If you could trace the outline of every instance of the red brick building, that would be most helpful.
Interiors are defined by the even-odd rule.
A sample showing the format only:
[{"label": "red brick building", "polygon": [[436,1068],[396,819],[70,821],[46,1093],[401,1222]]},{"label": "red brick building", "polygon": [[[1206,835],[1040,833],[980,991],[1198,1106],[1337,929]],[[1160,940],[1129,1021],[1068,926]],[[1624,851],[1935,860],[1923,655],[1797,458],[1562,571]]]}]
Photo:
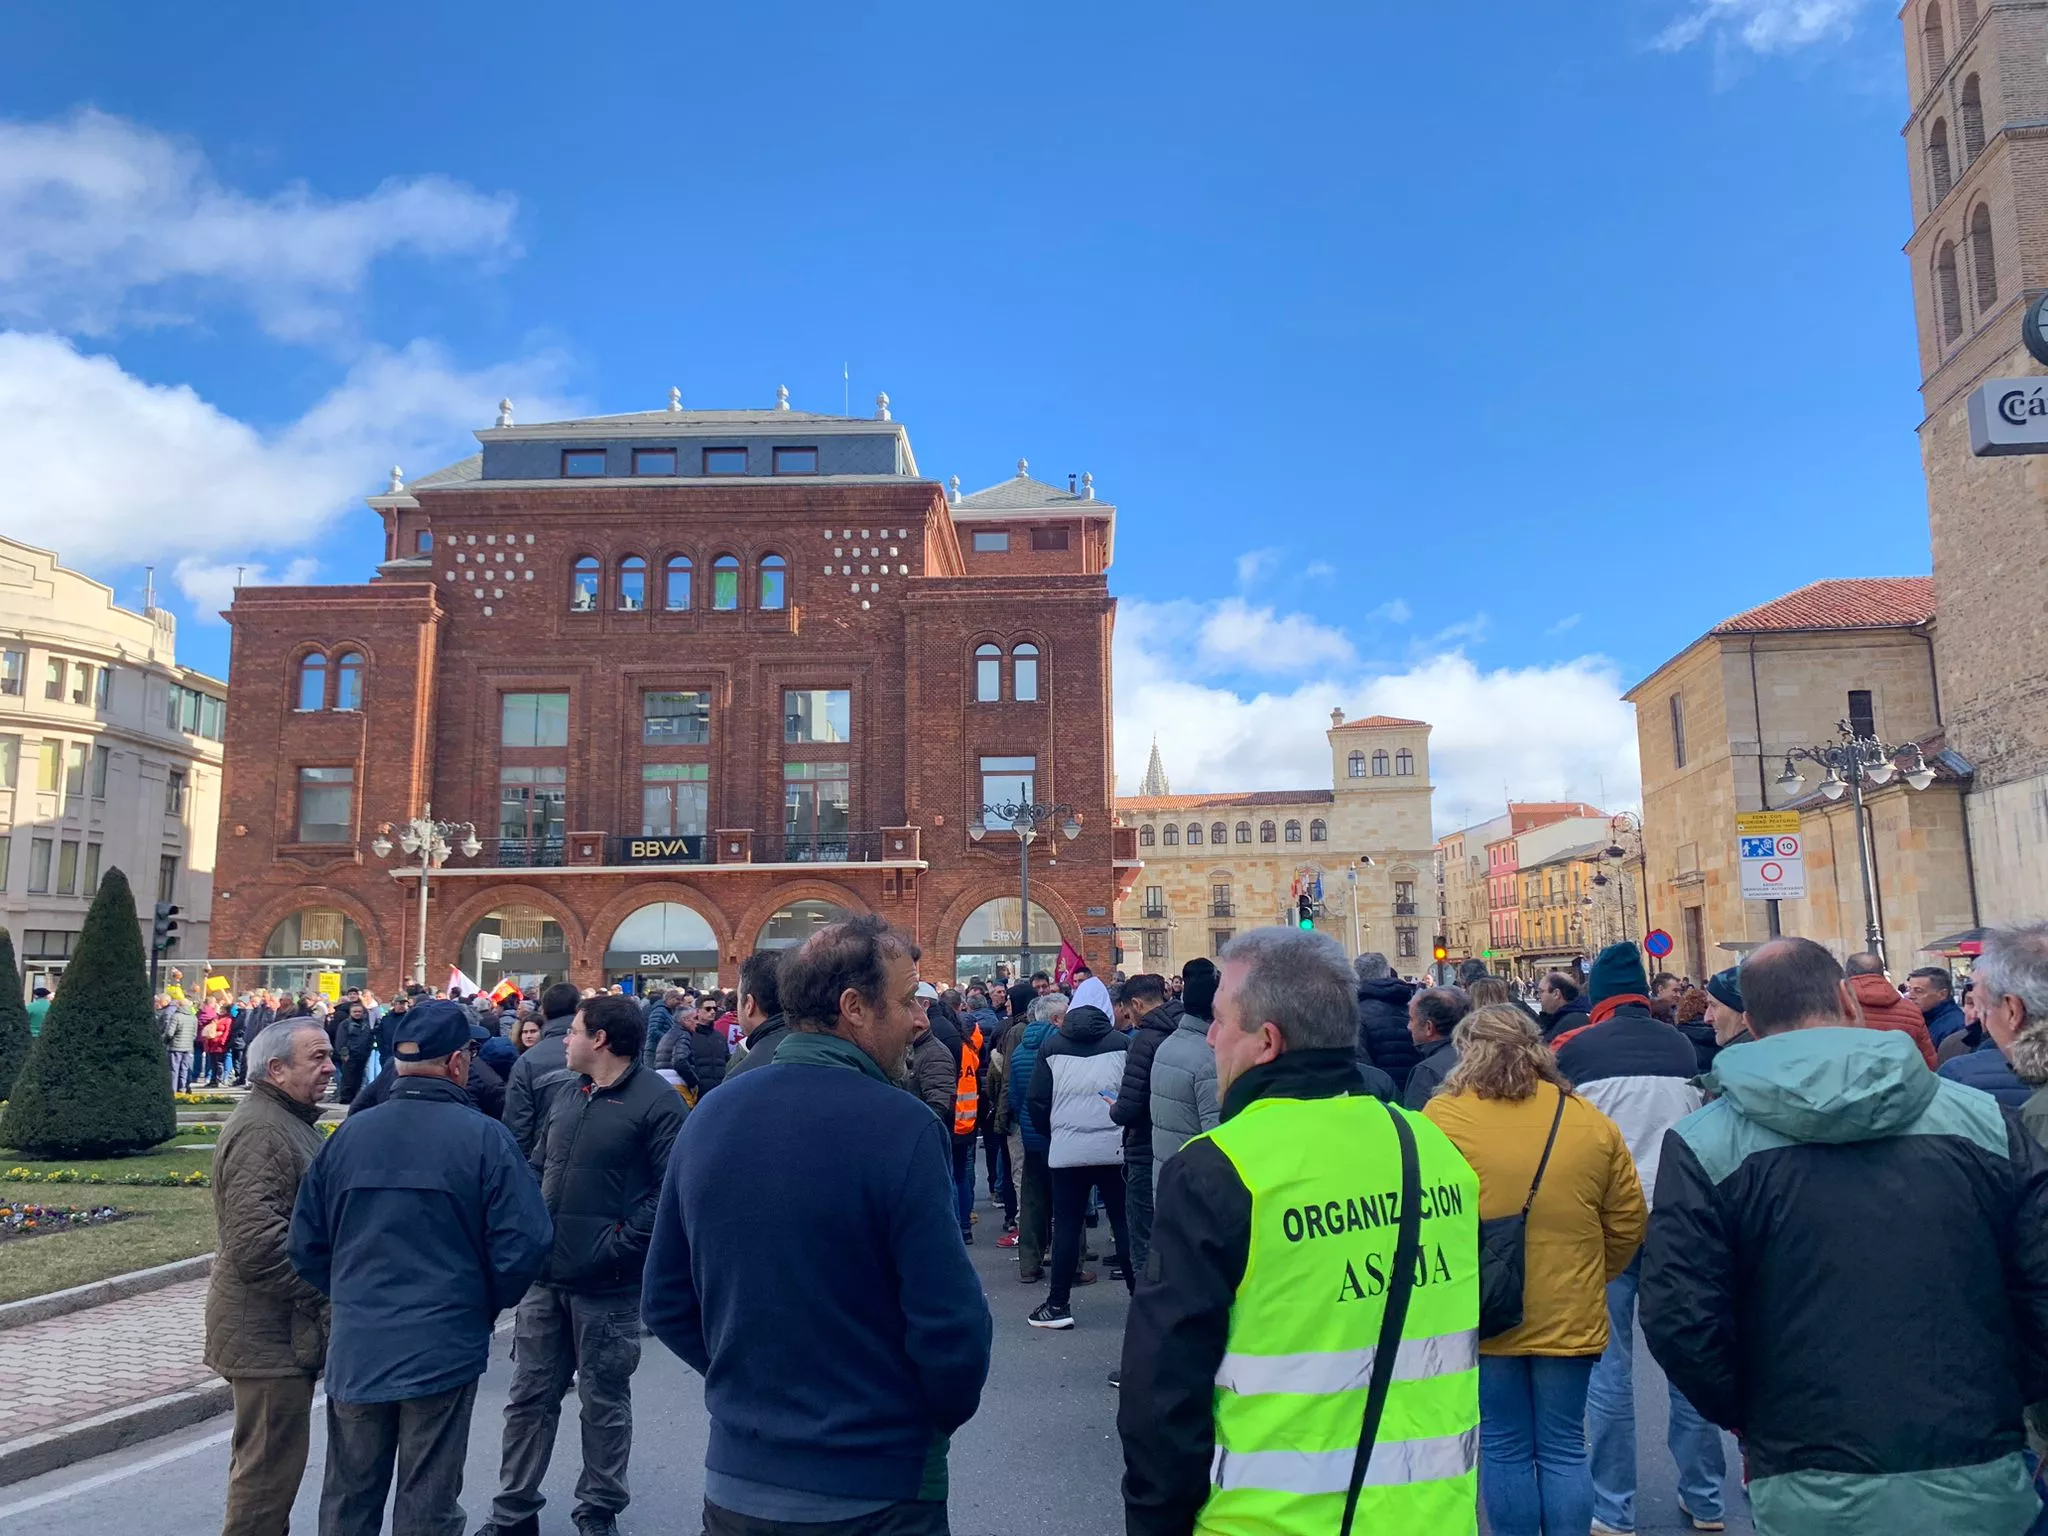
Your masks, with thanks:
[{"label": "red brick building", "polygon": [[426,915],[427,977],[437,985],[454,963],[479,982],[734,977],[752,948],[793,943],[840,912],[876,912],[918,936],[928,977],[987,973],[1020,950],[1018,837],[1008,824],[978,826],[984,803],[1025,799],[1072,808],[1030,846],[1033,963],[1050,963],[1062,938],[1107,970],[1118,884],[1136,872],[1133,833],[1112,827],[1109,565],[1115,510],[1086,487],[1017,478],[967,498],[920,477],[907,434],[882,401],[871,419],[767,412],[666,410],[525,427],[505,407],[474,457],[368,500],[385,524],[386,559],[363,585],[242,589],[236,594],[213,955],[240,962],[239,983],[295,984],[318,961],[386,991],[411,975],[419,921],[417,862],[371,848],[381,827],[420,815],[474,824],[481,853],[454,852],[432,877]]}]

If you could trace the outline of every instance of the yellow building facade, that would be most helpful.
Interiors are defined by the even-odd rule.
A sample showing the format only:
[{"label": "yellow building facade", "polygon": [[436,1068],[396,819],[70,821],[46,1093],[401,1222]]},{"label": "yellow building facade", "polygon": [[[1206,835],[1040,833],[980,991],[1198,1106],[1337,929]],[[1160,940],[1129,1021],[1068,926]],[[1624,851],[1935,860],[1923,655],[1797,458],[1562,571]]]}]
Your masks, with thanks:
[{"label": "yellow building facade", "polygon": [[1338,939],[1349,953],[1379,951],[1403,974],[1420,974],[1428,964],[1436,913],[1428,723],[1380,715],[1349,723],[1338,710],[1329,729],[1330,789],[1171,794],[1157,755],[1141,794],[1117,799],[1118,823],[1135,828],[1142,869],[1116,913],[1124,971],[1173,973],[1194,957],[1215,955],[1233,935],[1249,928],[1298,922],[1301,898],[1309,898],[1314,926]]}]

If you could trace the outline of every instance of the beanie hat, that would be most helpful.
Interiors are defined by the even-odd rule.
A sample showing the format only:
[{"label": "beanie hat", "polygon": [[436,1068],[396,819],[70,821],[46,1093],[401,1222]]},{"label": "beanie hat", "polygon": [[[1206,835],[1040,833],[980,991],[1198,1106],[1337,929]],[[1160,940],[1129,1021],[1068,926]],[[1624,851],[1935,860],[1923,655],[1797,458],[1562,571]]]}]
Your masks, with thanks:
[{"label": "beanie hat", "polygon": [[1220,973],[1215,965],[1205,957],[1188,961],[1182,972],[1183,985],[1182,1004],[1185,1013],[1213,1022],[1213,1005],[1220,983]]},{"label": "beanie hat", "polygon": [[1626,995],[1647,995],[1649,989],[1646,972],[1637,945],[1625,941],[1603,949],[1596,957],[1588,975],[1588,1001],[1593,1008],[1610,998]]},{"label": "beanie hat", "polygon": [[1738,1013],[1745,1011],[1739,984],[1739,967],[1729,967],[1715,974],[1704,985],[1708,994],[1727,1007]]}]

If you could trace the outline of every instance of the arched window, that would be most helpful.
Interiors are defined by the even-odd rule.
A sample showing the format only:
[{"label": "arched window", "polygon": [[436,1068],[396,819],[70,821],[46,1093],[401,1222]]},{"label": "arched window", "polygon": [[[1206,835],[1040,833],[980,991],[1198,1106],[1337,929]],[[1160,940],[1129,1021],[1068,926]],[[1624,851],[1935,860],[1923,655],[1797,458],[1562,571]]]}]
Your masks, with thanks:
[{"label": "arched window", "polygon": [[787,566],[782,556],[770,553],[763,556],[759,566],[759,607],[763,610],[782,610],[786,605]]},{"label": "arched window", "polygon": [[1199,823],[1192,822],[1187,825],[1186,834],[1186,841],[1188,846],[1200,846],[1203,842],[1203,829]]},{"label": "arched window", "polygon": [[1165,846],[1179,846],[1179,829],[1176,824],[1168,823],[1162,828],[1162,841]]},{"label": "arched window", "polygon": [[1252,827],[1248,821],[1240,821],[1235,828],[1235,841],[1240,844],[1249,844],[1252,840]]},{"label": "arched window", "polygon": [[1953,345],[1963,334],[1963,311],[1955,248],[1953,242],[1944,242],[1939,249],[1936,260],[1935,281],[1941,342],[1945,346]]},{"label": "arched window", "polygon": [[336,664],[336,710],[360,711],[363,704],[363,686],[364,658],[359,652],[349,651],[339,657]]},{"label": "arched window", "polygon": [[576,559],[572,567],[570,603],[573,612],[593,612],[597,607],[600,582],[600,566],[596,557],[584,556]]},{"label": "arched window", "polygon": [[1320,843],[1328,841],[1328,832],[1326,822],[1320,818],[1311,820],[1309,828],[1309,841]]},{"label": "arched window", "polygon": [[1938,3],[1930,3],[1926,10],[1923,22],[1923,49],[1927,87],[1932,88],[1947,63],[1941,11]]},{"label": "arched window", "polygon": [[629,556],[620,561],[618,572],[617,606],[620,611],[635,612],[645,610],[647,564],[643,557]]},{"label": "arched window", "polygon": [[739,561],[735,556],[726,555],[715,558],[712,568],[713,588],[713,609],[717,611],[736,611],[739,606]]},{"label": "arched window", "polygon": [[1142,847],[1152,847],[1155,843],[1155,834],[1154,829],[1150,824],[1139,827],[1138,843]]},{"label": "arched window", "polygon": [[1415,769],[1414,757],[1411,751],[1404,748],[1396,753],[1395,766],[1396,776],[1406,777],[1414,775]]},{"label": "arched window", "polygon": [[1273,821],[1267,820],[1260,823],[1259,834],[1259,842],[1263,844],[1275,843],[1277,830],[1276,825]]},{"label": "arched window", "polygon": [[1013,697],[1019,701],[1036,701],[1039,697],[1039,647],[1030,643],[1021,643],[1013,648]]},{"label": "arched window", "polygon": [[1365,753],[1355,750],[1348,755],[1347,768],[1348,776],[1352,778],[1361,778],[1366,776],[1366,764]]},{"label": "arched window", "polygon": [[1978,19],[1978,9],[1976,0],[1958,0],[1958,39],[1959,45],[1975,27]]},{"label": "arched window", "polygon": [[1001,650],[995,644],[982,644],[975,649],[976,702],[995,702],[1001,699]]},{"label": "arched window", "polygon": [[1979,204],[1972,215],[1969,232],[1973,284],[1977,308],[1980,314],[1994,306],[1998,297],[1998,286],[1988,205]]},{"label": "arched window", "polygon": [[1985,125],[1979,76],[1973,74],[1965,81],[1959,105],[1959,115],[1962,131],[1963,165],[1966,169],[1984,150],[1986,139]]},{"label": "arched window", "polygon": [[1373,777],[1381,777],[1388,776],[1390,771],[1390,762],[1389,755],[1383,750],[1377,750],[1372,754],[1371,771]]},{"label": "arched window", "polygon": [[1295,820],[1290,820],[1285,823],[1284,830],[1284,841],[1291,843],[1299,843],[1302,839],[1302,830],[1300,822]]},{"label": "arched window", "polygon": [[688,611],[693,605],[692,583],[693,569],[690,558],[676,554],[668,559],[665,566],[664,608],[668,611]]},{"label": "arched window", "polygon": [[1215,822],[1210,829],[1210,840],[1213,845],[1225,845],[1228,841],[1228,828],[1224,822]]},{"label": "arched window", "polygon": [[1932,203],[1937,204],[1944,199],[1952,188],[1954,180],[1948,128],[1945,119],[1937,119],[1930,131],[1928,147],[1928,168]]},{"label": "arched window", "polygon": [[300,664],[298,697],[296,707],[300,711],[320,711],[326,708],[327,659],[324,654],[314,653],[305,657]]}]

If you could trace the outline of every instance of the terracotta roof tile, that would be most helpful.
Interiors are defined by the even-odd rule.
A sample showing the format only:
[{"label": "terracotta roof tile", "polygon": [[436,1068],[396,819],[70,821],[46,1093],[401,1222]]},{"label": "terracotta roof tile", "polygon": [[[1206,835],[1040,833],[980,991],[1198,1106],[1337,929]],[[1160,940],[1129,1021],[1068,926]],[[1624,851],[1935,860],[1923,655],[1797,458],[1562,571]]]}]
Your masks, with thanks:
[{"label": "terracotta roof tile", "polygon": [[1842,629],[1913,626],[1932,620],[1935,610],[1933,583],[1930,577],[1896,577],[1822,580],[1737,615],[1714,627],[1711,634],[1737,634],[1778,631]]},{"label": "terracotta roof tile", "polygon": [[1247,792],[1153,796],[1119,797],[1115,803],[1116,811],[1123,814],[1296,805],[1325,805],[1334,803],[1334,793],[1329,790],[1306,789],[1294,791]]},{"label": "terracotta roof tile", "polygon": [[1384,715],[1374,715],[1334,727],[1339,730],[1391,728],[1427,728],[1427,722]]}]

